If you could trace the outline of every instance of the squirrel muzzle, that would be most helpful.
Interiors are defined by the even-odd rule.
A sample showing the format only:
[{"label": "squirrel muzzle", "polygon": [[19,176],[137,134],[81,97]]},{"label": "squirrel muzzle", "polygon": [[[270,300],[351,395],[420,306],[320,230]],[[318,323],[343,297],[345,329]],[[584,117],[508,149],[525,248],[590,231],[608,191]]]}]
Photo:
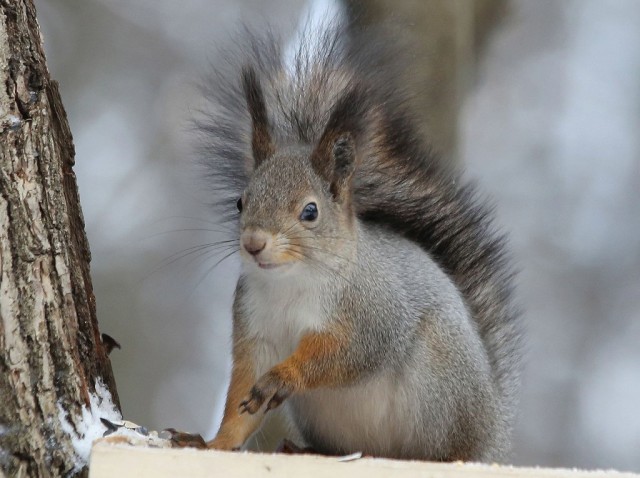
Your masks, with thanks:
[{"label": "squirrel muzzle", "polygon": [[284,265],[289,262],[282,254],[278,254],[274,247],[275,239],[273,235],[261,229],[249,229],[242,232],[240,238],[240,242],[242,255],[247,262],[254,263],[262,269],[272,269]]}]

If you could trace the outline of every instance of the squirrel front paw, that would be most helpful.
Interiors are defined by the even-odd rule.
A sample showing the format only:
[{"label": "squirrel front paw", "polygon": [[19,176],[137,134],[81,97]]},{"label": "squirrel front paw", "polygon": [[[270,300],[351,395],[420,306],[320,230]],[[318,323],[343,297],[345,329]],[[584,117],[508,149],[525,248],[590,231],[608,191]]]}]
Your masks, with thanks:
[{"label": "squirrel front paw", "polygon": [[282,372],[278,368],[274,368],[262,376],[255,384],[250,391],[248,396],[241,402],[239,408],[241,413],[255,414],[261,407],[268,400],[265,412],[277,407],[287,398],[292,394],[295,388],[291,380],[287,380]]}]

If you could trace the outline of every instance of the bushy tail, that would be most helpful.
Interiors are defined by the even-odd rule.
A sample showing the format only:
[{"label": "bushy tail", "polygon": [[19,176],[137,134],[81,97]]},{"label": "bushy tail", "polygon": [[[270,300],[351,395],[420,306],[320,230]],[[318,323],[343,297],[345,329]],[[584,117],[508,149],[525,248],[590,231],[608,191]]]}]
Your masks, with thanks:
[{"label": "bushy tail", "polygon": [[505,247],[505,238],[494,229],[490,208],[479,198],[472,185],[463,183],[457,175],[449,171],[424,147],[413,129],[411,120],[400,111],[385,110],[379,115],[373,149],[362,164],[357,178],[355,193],[358,213],[362,220],[385,224],[421,245],[450,277],[461,292],[476,324],[489,358],[493,374],[494,383],[501,398],[506,429],[511,430],[519,390],[522,344],[522,330],[517,309],[512,298],[513,274]]}]

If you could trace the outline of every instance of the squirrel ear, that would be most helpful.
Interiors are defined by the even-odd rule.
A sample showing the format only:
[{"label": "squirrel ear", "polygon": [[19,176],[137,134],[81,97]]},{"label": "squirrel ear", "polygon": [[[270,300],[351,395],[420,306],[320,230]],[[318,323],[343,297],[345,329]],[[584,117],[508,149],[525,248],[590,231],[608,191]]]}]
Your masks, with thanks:
[{"label": "squirrel ear", "polygon": [[321,177],[330,183],[330,191],[336,199],[341,199],[349,190],[351,178],[355,169],[356,161],[356,137],[361,134],[362,126],[366,112],[366,104],[364,100],[364,92],[358,88],[351,88],[337,102],[331,114],[324,132],[311,156],[312,166]]},{"label": "squirrel ear", "polygon": [[330,188],[332,195],[336,198],[342,197],[348,192],[350,185],[350,181],[355,169],[356,155],[355,143],[351,133],[345,133],[337,138],[333,146],[332,154],[334,167],[333,176],[330,182]]},{"label": "squirrel ear", "polygon": [[257,167],[265,160],[274,153],[275,149],[270,137],[267,111],[261,86],[254,69],[248,65],[242,71],[242,84],[252,124],[252,136],[251,140],[253,160],[253,164],[248,165],[249,172]]},{"label": "squirrel ear", "polygon": [[316,172],[323,179],[329,183],[332,196],[338,200],[343,199],[349,190],[351,178],[354,172],[356,163],[356,147],[353,135],[349,132],[332,135],[328,138],[323,137],[313,153],[311,157],[312,166]]}]

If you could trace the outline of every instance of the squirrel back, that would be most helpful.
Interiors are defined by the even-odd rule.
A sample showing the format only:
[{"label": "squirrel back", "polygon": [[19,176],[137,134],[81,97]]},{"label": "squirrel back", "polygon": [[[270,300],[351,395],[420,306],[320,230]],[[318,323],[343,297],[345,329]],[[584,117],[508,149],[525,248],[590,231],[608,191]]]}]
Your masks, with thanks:
[{"label": "squirrel back", "polygon": [[199,121],[198,129],[202,136],[201,155],[209,171],[219,213],[226,220],[237,226],[236,203],[249,182],[250,159],[273,154],[273,145],[304,145],[316,151],[336,148],[336,140],[347,133],[352,138],[359,157],[352,180],[352,207],[359,221],[385,228],[419,245],[449,278],[458,290],[475,324],[489,361],[492,381],[499,395],[499,427],[507,437],[513,423],[519,385],[521,346],[521,328],[512,297],[512,272],[506,252],[504,237],[495,232],[489,207],[479,200],[473,186],[463,182],[432,153],[414,128],[415,122],[404,106],[408,100],[394,79],[394,52],[367,32],[351,38],[337,27],[306,32],[313,41],[303,42],[293,55],[288,55],[273,35],[258,37],[245,30],[243,47],[229,55],[228,68],[219,70],[205,92],[213,105]]}]

